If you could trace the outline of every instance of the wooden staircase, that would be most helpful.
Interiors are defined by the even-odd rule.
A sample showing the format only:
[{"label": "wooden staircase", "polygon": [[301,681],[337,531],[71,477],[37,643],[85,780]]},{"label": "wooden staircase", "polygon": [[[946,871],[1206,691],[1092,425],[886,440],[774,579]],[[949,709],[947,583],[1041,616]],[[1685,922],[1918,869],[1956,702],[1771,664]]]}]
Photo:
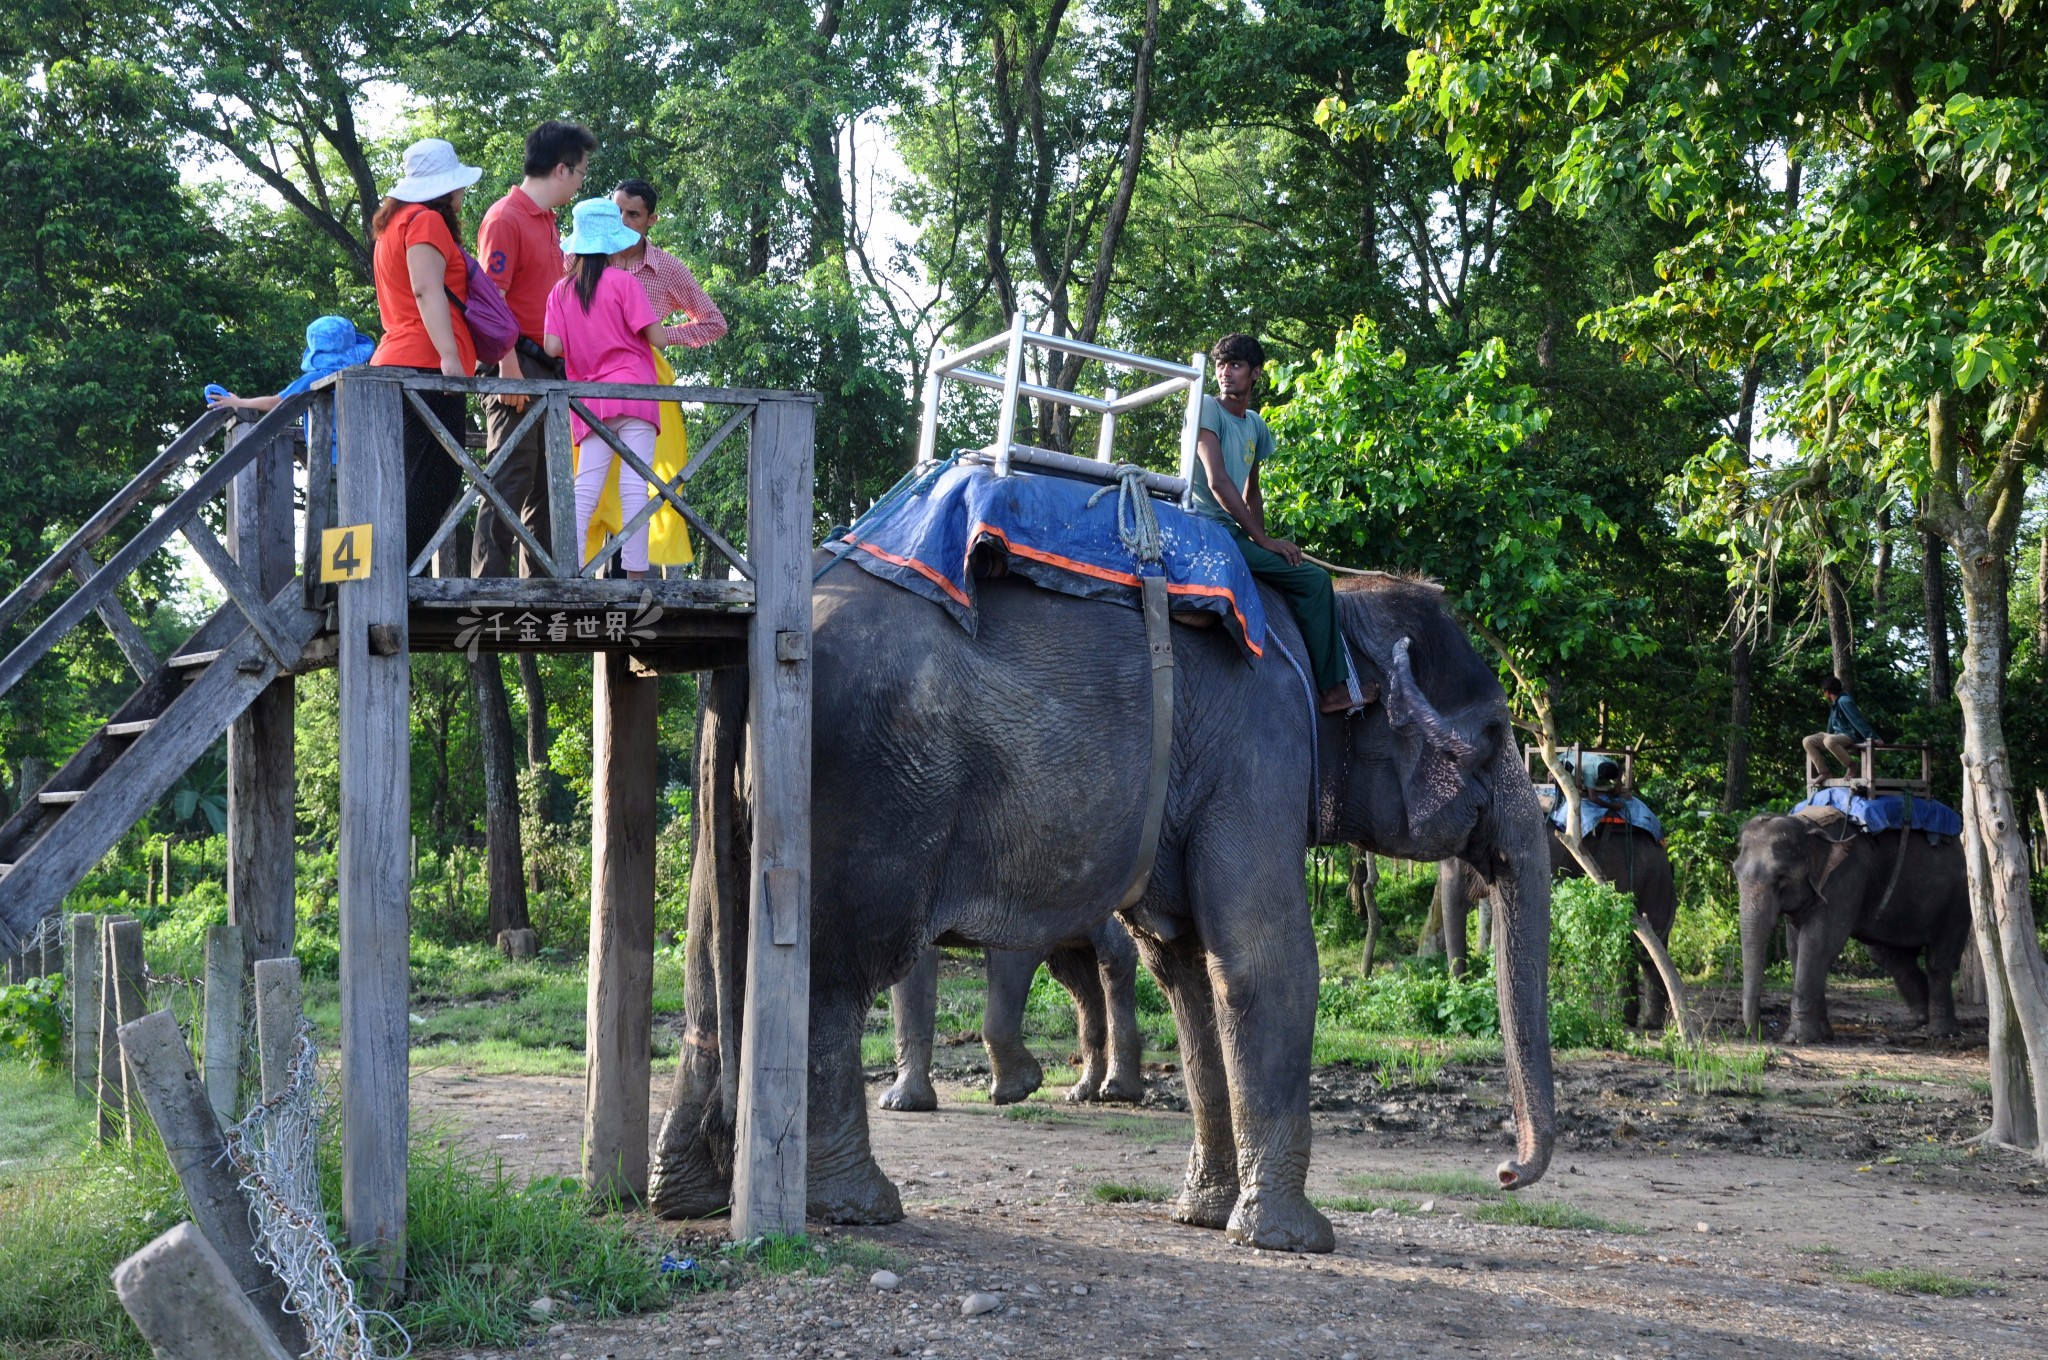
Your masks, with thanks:
[{"label": "wooden staircase", "polygon": [[[307,398],[294,398],[235,439],[101,568],[91,560],[93,547],[203,452],[212,435],[231,426],[223,411],[203,415],[0,604],[0,629],[11,625],[69,575],[80,584],[0,664],[0,695],[15,685],[90,613],[103,620],[143,682],[104,725],[0,828],[0,954],[16,951],[89,871],[273,681],[300,668],[324,615],[305,607],[303,584],[294,576],[266,600],[199,514],[260,456],[276,457],[282,440],[284,464]],[[230,599],[170,656],[158,663],[119,603],[115,588],[177,533],[184,535]]]}]

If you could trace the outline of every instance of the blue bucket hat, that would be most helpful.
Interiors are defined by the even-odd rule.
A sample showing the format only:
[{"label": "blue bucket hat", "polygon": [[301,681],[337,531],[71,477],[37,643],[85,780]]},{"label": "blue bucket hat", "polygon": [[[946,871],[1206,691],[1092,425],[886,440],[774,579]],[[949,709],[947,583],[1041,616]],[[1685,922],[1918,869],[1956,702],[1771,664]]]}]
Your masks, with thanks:
[{"label": "blue bucket hat", "polygon": [[302,372],[324,374],[343,368],[368,362],[376,347],[376,341],[365,335],[346,317],[331,315],[318,318],[307,327],[306,345],[301,364]]},{"label": "blue bucket hat", "polygon": [[588,199],[576,204],[573,210],[573,232],[562,244],[564,255],[614,255],[631,248],[640,242],[641,236],[623,224],[618,206],[610,197]]}]

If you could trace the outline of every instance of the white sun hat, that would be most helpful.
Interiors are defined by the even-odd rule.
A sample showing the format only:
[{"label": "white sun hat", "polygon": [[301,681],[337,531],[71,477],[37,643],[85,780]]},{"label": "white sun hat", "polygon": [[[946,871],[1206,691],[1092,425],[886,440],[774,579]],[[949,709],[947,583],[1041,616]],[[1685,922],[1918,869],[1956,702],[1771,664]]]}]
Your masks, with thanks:
[{"label": "white sun hat", "polygon": [[400,201],[416,203],[431,201],[457,189],[466,188],[478,181],[482,172],[480,168],[463,165],[449,141],[437,138],[427,138],[413,143],[403,152],[402,165],[405,175],[387,191],[389,196]]}]

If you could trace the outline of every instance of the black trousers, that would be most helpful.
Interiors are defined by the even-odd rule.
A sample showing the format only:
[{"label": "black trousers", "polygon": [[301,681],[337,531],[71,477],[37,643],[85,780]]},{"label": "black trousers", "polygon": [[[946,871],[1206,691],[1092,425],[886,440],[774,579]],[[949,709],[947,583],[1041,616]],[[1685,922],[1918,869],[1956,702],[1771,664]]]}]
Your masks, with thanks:
[{"label": "black trousers", "polygon": [[[423,549],[464,486],[462,471],[408,401],[404,406],[403,435],[407,549],[406,558],[408,567]],[[467,423],[466,397],[460,393],[425,393],[425,401],[443,427],[458,441],[463,439]],[[411,371],[435,374],[439,371],[424,368]]]},{"label": "black trousers", "polygon": [[[546,472],[544,421],[536,420],[492,480],[494,484],[543,548],[552,553]],[[523,561],[528,555],[509,524],[487,498],[479,504],[472,558],[473,576],[511,576],[515,548]],[[484,398],[491,459],[495,459],[502,443],[525,414],[496,398]],[[561,361],[522,352],[518,357],[524,376],[535,379],[561,379],[564,375]],[[534,575],[532,562],[527,561],[523,575]]]}]

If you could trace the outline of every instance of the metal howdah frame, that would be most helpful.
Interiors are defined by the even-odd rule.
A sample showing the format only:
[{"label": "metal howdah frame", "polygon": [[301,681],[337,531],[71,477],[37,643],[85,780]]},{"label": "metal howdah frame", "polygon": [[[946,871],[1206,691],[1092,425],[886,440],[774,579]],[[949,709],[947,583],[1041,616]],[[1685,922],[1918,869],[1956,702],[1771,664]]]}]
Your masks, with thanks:
[{"label": "metal howdah frame", "polygon": [[[1113,447],[1117,417],[1184,393],[1186,404],[1181,433],[1178,477],[1148,471],[1144,481],[1151,494],[1185,505],[1193,472],[1207,357],[1197,352],[1184,364],[1125,352],[1067,337],[1030,330],[1018,312],[1007,330],[954,353],[938,352],[926,379],[918,458],[921,465],[936,458],[938,408],[943,384],[948,381],[1002,393],[996,439],[980,451],[992,464],[996,475],[1007,476],[1017,464],[1108,482],[1115,481]],[[1024,379],[1024,352],[1026,344],[1162,378],[1125,396],[1111,385],[1101,398],[1033,383]],[[1015,441],[1018,400],[1036,400],[1098,414],[1103,417],[1094,460]],[[1001,352],[1006,360],[1001,375],[969,365]]]}]

